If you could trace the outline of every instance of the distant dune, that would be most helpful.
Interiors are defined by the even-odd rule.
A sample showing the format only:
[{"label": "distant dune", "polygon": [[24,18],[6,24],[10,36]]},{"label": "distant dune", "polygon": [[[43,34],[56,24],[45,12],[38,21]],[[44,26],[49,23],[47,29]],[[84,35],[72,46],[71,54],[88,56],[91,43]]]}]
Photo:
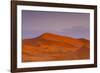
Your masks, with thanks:
[{"label": "distant dune", "polygon": [[42,61],[51,61],[66,60],[76,60],[89,59],[90,57],[90,49],[89,40],[83,39],[77,39],[75,38],[62,36],[50,33],[45,33],[40,36],[36,38],[30,39],[24,39],[23,41],[22,56],[22,60],[23,62],[27,62]]}]

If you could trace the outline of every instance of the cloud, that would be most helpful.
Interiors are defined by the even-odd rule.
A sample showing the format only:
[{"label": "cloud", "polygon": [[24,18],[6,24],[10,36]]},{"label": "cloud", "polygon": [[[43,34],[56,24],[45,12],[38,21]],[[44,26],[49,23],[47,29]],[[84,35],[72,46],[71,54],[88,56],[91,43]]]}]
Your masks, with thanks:
[{"label": "cloud", "polygon": [[67,35],[72,36],[78,38],[85,38],[89,39],[90,35],[90,31],[89,27],[81,26],[73,26],[72,28],[68,29],[62,29],[62,31],[58,32],[63,35]]}]

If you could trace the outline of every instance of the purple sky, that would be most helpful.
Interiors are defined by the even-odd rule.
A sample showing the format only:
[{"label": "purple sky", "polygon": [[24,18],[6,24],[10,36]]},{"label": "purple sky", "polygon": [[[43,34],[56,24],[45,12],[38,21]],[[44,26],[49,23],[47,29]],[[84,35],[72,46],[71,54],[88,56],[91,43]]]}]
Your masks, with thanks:
[{"label": "purple sky", "polygon": [[90,32],[89,29],[90,31],[89,25],[90,27],[89,23],[90,25],[89,21],[90,23],[89,19],[90,21],[89,16],[91,16],[87,13],[77,13],[61,12],[55,12],[39,11],[31,11],[23,10],[22,13],[22,23],[23,27],[22,25],[23,31],[23,39],[30,38],[34,38],[40,36],[42,34],[47,32],[56,34],[60,35],[73,37],[78,38],[84,38],[89,39],[89,35],[90,37],[89,32]]}]

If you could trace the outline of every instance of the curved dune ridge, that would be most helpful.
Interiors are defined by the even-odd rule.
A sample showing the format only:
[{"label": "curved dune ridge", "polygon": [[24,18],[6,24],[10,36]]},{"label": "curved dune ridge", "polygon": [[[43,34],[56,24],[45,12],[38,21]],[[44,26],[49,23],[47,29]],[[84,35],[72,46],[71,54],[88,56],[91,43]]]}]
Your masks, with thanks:
[{"label": "curved dune ridge", "polygon": [[83,39],[78,39],[70,37],[61,36],[56,34],[49,33],[45,33],[40,36],[36,38],[30,39],[24,39],[23,41],[22,56],[22,61],[24,62],[28,62],[43,61],[51,61],[66,60],[74,60],[89,59],[90,57],[90,45],[89,40]]}]

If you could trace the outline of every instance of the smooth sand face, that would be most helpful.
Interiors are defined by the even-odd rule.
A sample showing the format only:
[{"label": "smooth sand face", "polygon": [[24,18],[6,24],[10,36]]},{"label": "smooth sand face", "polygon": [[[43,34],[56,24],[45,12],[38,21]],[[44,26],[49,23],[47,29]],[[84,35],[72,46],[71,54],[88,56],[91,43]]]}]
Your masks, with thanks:
[{"label": "smooth sand face", "polygon": [[24,62],[28,62],[43,61],[51,61],[66,60],[76,60],[85,59],[89,59],[90,57],[90,51],[89,40],[83,39],[77,39],[75,38],[62,36],[50,33],[45,33],[39,37],[32,39],[24,39],[23,41],[22,56],[22,61]]}]

